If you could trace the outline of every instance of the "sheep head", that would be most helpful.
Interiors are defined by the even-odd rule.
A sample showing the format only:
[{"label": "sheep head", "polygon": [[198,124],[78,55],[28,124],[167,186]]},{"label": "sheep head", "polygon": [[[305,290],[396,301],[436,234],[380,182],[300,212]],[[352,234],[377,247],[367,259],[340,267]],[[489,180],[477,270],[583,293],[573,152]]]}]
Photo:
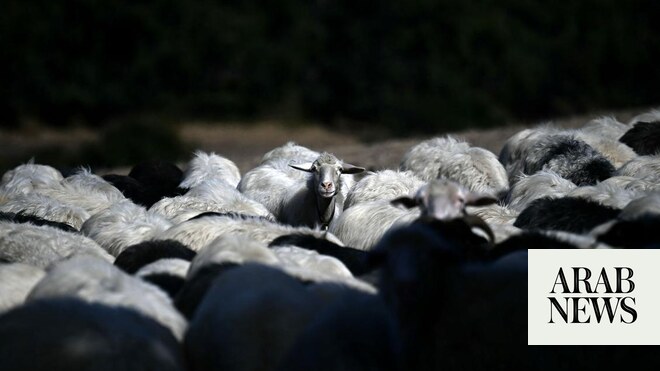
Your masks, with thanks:
[{"label": "sheep head", "polygon": [[290,164],[289,166],[298,170],[305,171],[313,174],[314,178],[314,187],[317,195],[322,198],[331,198],[335,196],[339,188],[340,182],[340,176],[344,174],[356,174],[365,171],[364,168],[344,163],[337,159],[334,155],[327,153],[322,153],[312,164]]},{"label": "sheep head", "polygon": [[341,162],[334,155],[327,153],[322,153],[312,164],[289,164],[292,168],[313,174],[311,185],[316,199],[318,217],[322,228],[326,228],[334,216],[335,206],[335,198],[341,186],[341,175],[346,174],[356,174],[364,171],[366,169]]},{"label": "sheep head", "polygon": [[402,205],[408,208],[417,207],[421,207],[422,217],[433,218],[439,220],[445,220],[463,217],[467,215],[465,208],[468,206],[483,206],[496,203],[497,199],[490,195],[483,194],[472,192],[466,189],[459,184],[449,180],[443,179],[435,179],[419,189],[413,197],[403,196],[390,202],[394,205]]}]

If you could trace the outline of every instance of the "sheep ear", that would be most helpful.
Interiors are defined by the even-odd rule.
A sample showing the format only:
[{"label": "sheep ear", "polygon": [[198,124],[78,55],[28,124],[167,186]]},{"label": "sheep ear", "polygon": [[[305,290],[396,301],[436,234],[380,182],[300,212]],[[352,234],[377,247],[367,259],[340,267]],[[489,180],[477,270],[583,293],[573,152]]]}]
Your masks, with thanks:
[{"label": "sheep ear", "polygon": [[312,167],[313,164],[312,163],[292,164],[290,162],[289,166],[295,169],[307,172],[313,172]]},{"label": "sheep ear", "polygon": [[350,164],[343,164],[342,167],[342,174],[355,174],[364,172],[366,169],[362,167],[358,167]]},{"label": "sheep ear", "polygon": [[405,196],[394,199],[394,200],[390,201],[391,205],[396,206],[401,205],[407,208],[413,208],[417,206],[419,206],[419,202],[416,199]]},{"label": "sheep ear", "polygon": [[493,204],[498,202],[498,199],[491,195],[469,192],[465,198],[465,204],[468,206],[484,206]]}]

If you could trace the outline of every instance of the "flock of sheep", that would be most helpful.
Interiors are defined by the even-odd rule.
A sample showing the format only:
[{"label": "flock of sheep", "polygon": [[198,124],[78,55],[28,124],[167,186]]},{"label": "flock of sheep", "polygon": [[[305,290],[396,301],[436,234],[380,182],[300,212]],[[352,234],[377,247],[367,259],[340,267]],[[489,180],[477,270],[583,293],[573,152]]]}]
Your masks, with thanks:
[{"label": "flock of sheep", "polygon": [[659,248],[660,219],[660,111],[650,111],[625,124],[609,117],[596,119],[575,130],[563,130],[548,125],[523,130],[507,140],[498,156],[451,137],[434,138],[415,145],[405,154],[398,169],[368,170],[290,142],[265,154],[260,164],[242,176],[233,162],[217,154],[197,152],[183,170],[170,163],[151,161],[135,165],[128,175],[97,175],[85,169],[65,176],[53,167],[28,162],[3,174],[0,186],[0,370],[406,370],[595,368],[600,365],[627,364],[627,356],[656,357],[643,349],[627,349],[526,347],[527,248]]}]

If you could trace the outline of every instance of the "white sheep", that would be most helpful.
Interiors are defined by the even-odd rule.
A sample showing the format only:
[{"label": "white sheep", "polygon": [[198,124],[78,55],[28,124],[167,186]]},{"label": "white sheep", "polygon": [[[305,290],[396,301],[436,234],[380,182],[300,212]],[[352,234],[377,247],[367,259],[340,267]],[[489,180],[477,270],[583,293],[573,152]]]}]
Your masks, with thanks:
[{"label": "white sheep", "polygon": [[[649,192],[660,191],[660,183],[656,179],[652,177],[646,178],[641,178],[641,179],[630,177],[623,177],[631,180],[628,183],[624,185],[624,188],[629,189],[636,191],[642,191]],[[617,176],[612,178],[622,178]]]},{"label": "white sheep", "polygon": [[630,125],[619,122],[616,118],[608,116],[603,116],[589,121],[582,127],[578,130],[583,133],[607,138],[616,141],[630,129]]},{"label": "white sheep", "polygon": [[274,216],[270,213],[266,207],[258,202],[251,199],[239,192],[236,188],[221,180],[206,180],[199,183],[193,187],[184,195],[168,198],[164,198],[153,205],[149,210],[167,217],[173,224],[178,224],[198,215],[205,212],[232,213],[259,216],[274,220]]},{"label": "white sheep", "polygon": [[408,195],[413,193],[425,184],[426,182],[416,176],[410,171],[405,171],[383,170],[366,175],[349,190],[344,205],[344,210],[360,203],[378,200],[382,200],[389,201],[398,197]]},{"label": "white sheep", "polygon": [[521,158],[529,149],[530,145],[541,136],[547,132],[549,133],[553,131],[550,123],[546,123],[533,128],[527,128],[516,133],[506,140],[501,149],[498,157],[499,161],[503,164],[508,175],[510,183],[515,182],[517,177],[519,177],[522,173],[522,168],[520,162]]},{"label": "white sheep", "polygon": [[36,192],[46,195],[68,205],[77,206],[84,209],[92,215],[116,203],[126,199],[120,191],[109,183],[99,176],[92,173],[87,169],[81,169],[79,172],[66,178],[61,181],[59,186],[43,188],[39,188]]},{"label": "white sheep", "polygon": [[26,164],[20,165],[4,173],[0,182],[0,190],[2,193],[21,194],[29,193],[36,189],[47,188],[52,188],[58,185],[63,179],[62,174],[57,170],[51,166],[36,164],[31,160]]},{"label": "white sheep", "polygon": [[521,211],[525,209],[527,205],[536,199],[544,197],[562,197],[577,187],[574,183],[569,180],[563,178],[553,171],[540,171],[531,175],[524,175],[520,177],[517,182],[513,184],[506,197],[505,202],[510,209]]},{"label": "white sheep", "polygon": [[585,126],[577,130],[569,131],[575,134],[575,137],[582,140],[606,157],[617,169],[630,160],[637,156],[633,149],[618,140],[631,128],[627,125],[619,122],[612,117],[601,117],[588,122]]},{"label": "white sheep", "polygon": [[349,279],[353,278],[353,276],[346,266],[336,258],[318,253],[318,252],[291,245],[286,246],[281,246],[273,247],[272,250],[285,267],[297,267],[312,272],[314,272],[328,276],[334,276]]},{"label": "white sheep", "polygon": [[354,278],[345,265],[335,258],[323,255],[313,251],[293,246],[280,246],[270,249],[262,242],[253,240],[245,235],[230,235],[221,236],[212,241],[193,259],[187,277],[190,279],[204,267],[210,264],[234,264],[257,263],[273,266],[302,281],[309,282],[334,282],[366,292],[375,293],[375,289],[370,285]]},{"label": "white sheep", "polygon": [[236,234],[226,234],[218,237],[207,244],[207,246],[200,250],[191,262],[190,267],[187,273],[187,278],[189,279],[196,275],[201,269],[211,264],[243,264],[250,262],[274,266],[279,265],[279,260],[275,254],[263,243],[252,239],[244,235]]},{"label": "white sheep", "polygon": [[660,192],[654,192],[634,200],[627,204],[626,206],[619,215],[619,219],[624,220],[632,220],[647,214],[660,214]]},{"label": "white sheep", "polygon": [[160,235],[158,239],[172,239],[180,242],[198,252],[215,239],[221,236],[231,234],[239,234],[244,235],[254,240],[267,244],[279,236],[296,233],[312,235],[316,237],[327,239],[332,242],[343,245],[337,237],[329,233],[304,227],[297,227],[282,225],[257,217],[226,215],[210,215],[181,223],[172,227]]},{"label": "white sheep", "polygon": [[19,223],[0,222],[0,260],[23,263],[43,268],[48,267],[51,263],[80,254],[90,255],[111,262],[113,258],[101,246],[91,239],[81,235],[64,231],[48,226],[37,226],[27,223],[23,224]]},{"label": "white sheep", "polygon": [[213,153],[206,153],[202,151],[196,151],[192,160],[187,165],[184,174],[184,180],[181,182],[180,187],[187,188],[195,187],[203,182],[211,180],[223,180],[228,184],[235,188],[241,179],[240,171],[233,161]]},{"label": "white sheep", "polygon": [[500,160],[505,166],[512,186],[523,174],[530,175],[543,170],[550,170],[578,185],[593,185],[614,175],[615,169],[611,162],[604,156],[574,133],[569,131],[559,131],[551,127],[544,126],[536,128],[524,130],[508,139],[500,154]]},{"label": "white sheep", "polygon": [[394,227],[408,224],[420,217],[420,211],[416,209],[406,209],[393,206],[389,201],[379,200],[366,202],[360,203],[349,208],[330,224],[329,231],[335,235],[348,246],[362,250],[370,250],[382,237],[387,231]]},{"label": "white sheep", "polygon": [[11,197],[0,203],[0,212],[19,213],[35,216],[51,221],[63,223],[71,226],[79,230],[84,222],[91,216],[86,210],[78,206],[67,204],[48,196],[33,192],[25,194],[15,194]]},{"label": "white sheep", "polygon": [[155,238],[172,226],[171,222],[161,215],[157,213],[148,211],[143,207],[135,204],[128,200],[124,200],[109,207],[93,215],[82,225],[81,232],[95,241],[107,251],[114,256],[118,256],[125,248],[138,243]]},{"label": "white sheep", "polygon": [[140,268],[134,275],[143,279],[144,279],[152,275],[168,275],[185,279],[185,278],[190,267],[190,262],[186,260],[178,258],[167,258],[163,259],[159,259]]},{"label": "white sheep", "polygon": [[468,214],[478,216],[490,225],[512,225],[519,214],[519,211],[508,207],[508,206],[497,204],[493,204],[491,205],[476,207],[468,207],[467,210]]},{"label": "white sheep", "polygon": [[[302,225],[312,227],[326,227],[332,219],[341,213],[346,195],[350,186],[354,184],[354,180],[348,175],[363,172],[363,168],[344,163],[331,154],[322,152],[312,163],[293,163],[286,159],[276,159],[269,161],[246,174],[237,188],[249,197],[265,205],[281,222],[293,225]],[[299,174],[292,173],[288,166],[299,171]]]},{"label": "white sheep", "polygon": [[108,262],[92,257],[81,256],[72,258],[54,265],[48,270],[46,275],[34,288],[28,296],[27,301],[49,298],[68,297],[74,297],[89,302],[129,308],[133,309],[156,320],[171,330],[177,339],[182,339],[187,325],[186,321],[174,308],[168,296],[158,288],[135,277],[130,276]]},{"label": "white sheep", "polygon": [[647,192],[643,190],[638,190],[626,188],[621,186],[621,179],[614,179],[620,177],[613,177],[603,181],[594,186],[587,186],[575,188],[566,194],[567,197],[580,197],[596,201],[603,205],[621,209],[633,200],[644,196]]},{"label": "white sheep", "polygon": [[660,184],[660,155],[646,155],[644,156],[637,156],[625,164],[617,170],[616,175],[634,177],[638,179],[646,179]]},{"label": "white sheep", "polygon": [[590,121],[581,128],[572,130],[556,128],[549,123],[542,124],[536,127],[523,130],[517,133],[506,141],[500,153],[499,159],[507,170],[511,183],[515,183],[520,175],[525,173],[525,161],[530,154],[534,155],[534,149],[545,138],[549,136],[567,136],[581,140],[599,152],[617,168],[636,156],[633,150],[617,140],[627,131],[628,126],[619,122],[615,119],[610,117],[602,117]]},{"label": "white sheep", "polygon": [[23,304],[30,291],[45,275],[45,271],[38,267],[20,263],[10,263],[6,264],[0,264],[0,314],[12,308]]},{"label": "white sheep", "polygon": [[320,154],[320,153],[303,146],[299,145],[291,141],[284,145],[276,148],[268,152],[262,157],[261,164],[263,164],[274,161],[285,160],[292,162],[298,163],[313,162]]},{"label": "white sheep", "polygon": [[458,182],[473,191],[483,193],[497,194],[508,189],[509,183],[506,171],[495,155],[491,152],[478,147],[472,147],[467,143],[448,136],[440,138],[434,138],[423,142],[410,149],[404,156],[400,166],[401,170],[409,170],[422,179],[426,181],[442,177]]},{"label": "white sheep", "polygon": [[292,162],[287,159],[273,159],[247,172],[243,177],[237,187],[238,190],[246,196],[264,205],[272,214],[276,216],[280,215],[283,204],[282,200],[286,198],[290,189],[297,187],[306,180],[307,174],[294,169],[289,166]]},{"label": "white sheep", "polygon": [[[491,196],[469,191],[457,183],[444,179],[434,179],[422,187],[411,197],[403,196],[389,202],[382,200],[361,203],[349,208],[335,221],[330,226],[330,231],[335,234],[347,245],[362,250],[369,250],[378,242],[387,231],[394,227],[407,224],[421,217],[445,220],[461,218],[467,215],[466,206],[482,206],[494,204],[497,200]],[[392,205],[404,205],[407,209],[399,208]],[[419,211],[415,208],[419,206]]]}]

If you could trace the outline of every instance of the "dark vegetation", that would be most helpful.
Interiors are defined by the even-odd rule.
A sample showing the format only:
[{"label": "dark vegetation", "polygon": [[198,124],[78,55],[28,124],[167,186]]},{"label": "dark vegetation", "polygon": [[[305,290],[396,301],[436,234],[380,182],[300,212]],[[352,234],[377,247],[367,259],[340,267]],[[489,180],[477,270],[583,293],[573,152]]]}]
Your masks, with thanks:
[{"label": "dark vegetation", "polygon": [[[660,3],[649,0],[589,0],[556,3],[516,0],[492,1],[427,1],[406,2],[387,0],[377,2],[284,0],[275,2],[242,1],[124,1],[65,0],[54,2],[7,0],[0,15],[0,48],[4,67],[0,69],[0,123],[16,125],[28,118],[56,126],[79,124],[102,127],[126,117],[155,113],[175,122],[178,118],[249,119],[274,116],[327,122],[347,129],[355,122],[379,124],[392,134],[429,133],[465,127],[496,126],[508,120],[532,120],[587,111],[656,104],[660,98],[660,70],[654,66],[660,52],[660,24],[656,20]],[[105,151],[90,150],[94,162],[112,164],[131,160],[103,159],[104,153],[128,147],[128,154],[143,147],[134,145],[121,125],[107,129]],[[168,137],[151,139],[152,144],[168,147]]]}]

